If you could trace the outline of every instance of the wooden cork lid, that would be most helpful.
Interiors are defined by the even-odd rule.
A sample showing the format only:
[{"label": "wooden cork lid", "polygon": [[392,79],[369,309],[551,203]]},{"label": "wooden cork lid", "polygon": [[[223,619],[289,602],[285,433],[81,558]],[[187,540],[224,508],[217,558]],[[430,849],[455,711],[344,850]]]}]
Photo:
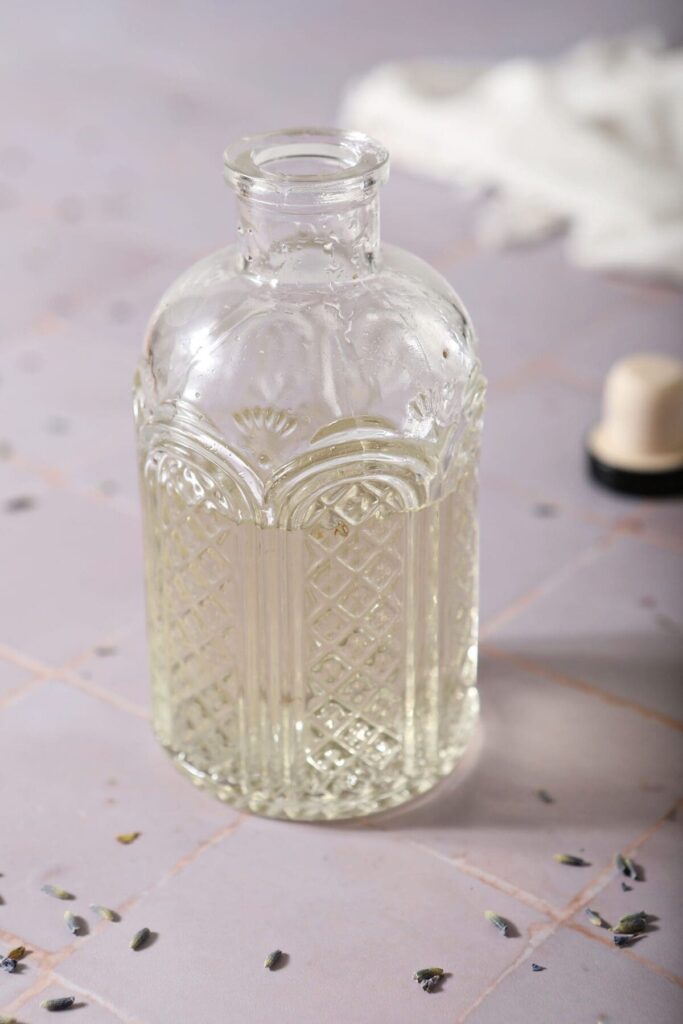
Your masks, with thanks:
[{"label": "wooden cork lid", "polygon": [[605,382],[602,419],[589,433],[587,444],[590,471],[595,479],[610,488],[628,493],[652,496],[683,493],[683,363],[670,357],[654,354],[636,354],[620,360],[610,369]]}]

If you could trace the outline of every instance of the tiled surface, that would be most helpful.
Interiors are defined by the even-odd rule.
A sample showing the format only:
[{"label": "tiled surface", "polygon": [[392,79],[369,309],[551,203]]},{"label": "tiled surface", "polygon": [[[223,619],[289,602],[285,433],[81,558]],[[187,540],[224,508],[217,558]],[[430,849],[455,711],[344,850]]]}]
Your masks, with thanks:
[{"label": "tiled surface", "polygon": [[[51,681],[8,706],[0,716],[0,745],[6,765],[20,765],[5,796],[3,815],[12,822],[11,843],[4,848],[0,928],[43,950],[54,951],[77,947],[84,939],[74,938],[64,925],[63,914],[67,908],[86,919],[91,934],[109,927],[122,932],[130,926],[96,921],[88,907],[92,901],[118,910],[158,883],[181,862],[191,857],[221,829],[229,829],[237,820],[236,813],[194,789],[171,769],[145,721],[64,684]],[[59,901],[40,892],[45,882],[61,886],[77,898],[72,901]],[[116,835],[140,830],[142,836],[128,847],[117,842]]]},{"label": "tiled surface", "polygon": [[556,377],[549,367],[545,373],[536,371],[531,375],[521,375],[516,385],[499,392],[492,388],[483,443],[482,468],[484,483],[490,478],[499,480],[541,502],[566,506],[568,511],[609,525],[632,514],[638,503],[595,488],[585,474],[585,434],[599,417],[600,395],[576,386],[570,381]]},{"label": "tiled surface", "polygon": [[[624,500],[593,489],[584,476],[582,440],[599,413],[601,376],[614,358],[643,347],[676,352],[681,337],[681,295],[660,288],[587,274],[566,263],[560,242],[502,254],[476,250],[473,205],[462,195],[396,171],[383,199],[383,234],[435,263],[462,294],[477,323],[490,390],[482,470],[482,728],[456,775],[413,807],[355,826],[312,828],[246,819],[197,792],[173,771],[150,732],[140,542],[129,404],[130,381],[146,319],[165,285],[191,260],[232,238],[234,214],[221,175],[220,152],[230,138],[277,124],[333,121],[343,83],[378,60],[420,54],[550,53],[583,35],[656,23],[674,39],[683,35],[679,4],[579,0],[571,5],[480,3],[373,4],[255,1],[245,6],[123,1],[86,6],[65,0],[61,5],[3,5],[0,26],[6,45],[1,76],[0,212],[3,301],[0,316],[0,747],[3,759],[0,840],[0,941],[8,948],[22,939],[33,948],[22,973],[0,977],[0,1009],[26,1024],[45,1019],[41,998],[74,992],[82,1024],[156,1024],[170,1020],[374,1024],[428,1021],[527,1024],[679,1020],[683,1009],[675,897],[680,888],[680,825],[669,815],[681,791],[680,697],[683,505]],[[585,921],[586,903],[611,918],[632,907],[655,914],[654,928],[632,950],[616,950]],[[72,939],[62,921],[64,906],[38,892],[45,879],[71,887],[91,926],[87,935]],[[646,879],[624,894],[611,863],[618,848],[632,851]],[[410,979],[415,968],[437,961],[452,973],[441,992],[426,996]],[[86,912],[91,899],[121,908],[120,924],[95,923]],[[520,936],[504,939],[483,919],[488,907],[511,918]],[[154,945],[136,955],[126,943],[142,923],[159,933]],[[285,968],[269,975],[260,964],[274,944],[290,953]],[[581,853],[590,865],[573,869],[553,862],[554,852]],[[130,848],[115,843],[116,833],[139,829],[144,835]],[[555,797],[546,805],[534,794],[541,786]]]},{"label": "tiled surface", "polygon": [[69,489],[58,487],[50,488],[27,471],[16,470],[18,489],[13,496],[36,496],[33,508],[3,516],[3,527],[0,533],[0,561],[11,569],[12,589],[3,602],[3,617],[0,642],[52,666],[59,666],[76,656],[113,628],[130,620],[141,606],[141,541],[139,525],[134,519],[121,514],[105,500],[90,499]]},{"label": "tiled surface", "polygon": [[683,722],[683,554],[626,536],[615,539],[601,556],[586,560],[572,575],[561,580],[537,605],[530,604],[496,630],[491,643],[506,652],[542,665],[551,672],[581,680],[618,697]]},{"label": "tiled surface", "polygon": [[[550,354],[572,352],[578,339],[583,339],[589,326],[614,314],[625,297],[619,285],[572,267],[564,258],[559,245],[543,245],[504,252],[486,252],[474,254],[467,262],[452,271],[451,280],[464,301],[477,326],[481,341],[482,356],[488,368],[488,376],[493,384],[502,384],[517,375],[530,363],[543,362]],[[541,279],[544,287],[537,287]]]},{"label": "tiled surface", "polygon": [[528,963],[506,978],[497,988],[468,1018],[468,1024],[498,1024],[502,1021],[524,1020],[531,1024],[545,1024],[555,1019],[570,1024],[574,1021],[603,1022],[636,1022],[643,1018],[661,1024],[676,1024],[680,1019],[680,993],[675,984],[642,966],[622,950],[605,948],[566,930],[561,930],[535,951],[534,958],[547,970],[536,973],[532,972]]},{"label": "tiled surface", "polygon": [[679,292],[652,289],[647,291],[645,287],[629,296],[620,296],[617,309],[611,308],[608,315],[602,315],[594,330],[573,340],[557,354],[558,361],[566,372],[580,381],[597,386],[614,361],[632,353],[654,351],[680,357],[683,350],[683,295]]},{"label": "tiled surface", "polygon": [[[509,897],[496,895],[498,911],[515,921],[519,936],[491,943],[487,959],[479,957],[472,939],[491,930],[483,915],[494,897],[489,887],[458,873],[410,843],[396,845],[378,833],[263,823],[252,819],[186,869],[167,892],[163,886],[135,906],[128,915],[129,931],[145,924],[160,934],[152,948],[132,958],[113,926],[79,949],[62,971],[80,985],[119,1002],[126,1014],[160,1023],[166,1018],[159,1005],[161,991],[179,1019],[192,1019],[198,991],[220,973],[230,990],[230,1018],[261,1024],[278,1019],[284,1005],[291,1020],[382,1021],[391,992],[402,990],[403,1020],[451,1022],[479,992],[514,961],[545,918]],[[411,980],[416,967],[439,964],[451,973],[441,993],[430,998]],[[281,947],[290,958],[283,970],[264,972],[263,957],[273,947]],[[243,889],[245,864],[260,883]],[[178,916],[186,922],[182,934],[172,940]],[[190,958],[194,962],[190,985],[183,967]],[[240,929],[234,927],[234,912],[240,915]]]},{"label": "tiled surface", "polygon": [[110,693],[113,697],[126,700],[146,714],[149,707],[150,698],[148,676],[148,654],[144,615],[137,614],[135,621],[122,630],[113,632],[97,644],[72,666],[73,675],[90,685]]},{"label": "tiled surface", "polygon": [[551,567],[556,573],[575,562],[580,555],[603,537],[603,527],[569,514],[563,507],[542,502],[484,478],[482,482],[479,509],[481,537],[481,556],[480,560],[481,590],[480,610],[482,627],[485,631],[493,619],[520,599],[525,598],[548,581]]},{"label": "tiled surface", "polygon": [[19,690],[33,678],[33,673],[25,667],[20,665],[13,661],[0,657],[0,702]]},{"label": "tiled surface", "polygon": [[[85,997],[66,985],[56,982],[52,982],[38,992],[22,999],[18,1006],[12,1008],[21,1024],[45,1024],[46,1019],[50,1019],[40,1004],[43,1000],[59,998],[72,995],[76,998],[73,1007],[68,1012],[75,1016],[71,1019],[85,1020],[87,1015],[87,1021],[91,1024],[117,1024],[121,1019],[105,1007],[93,1001],[91,997]],[[57,1020],[62,1019],[58,1015]]]},{"label": "tiled surface", "polygon": [[641,510],[641,517],[646,529],[655,531],[658,535],[675,542],[683,548],[683,508],[680,502],[673,499],[657,503],[653,502],[649,503]]},{"label": "tiled surface", "polygon": [[[683,946],[683,923],[678,915],[670,913],[671,885],[680,894],[683,884],[683,861],[681,854],[683,839],[683,825],[676,819],[669,821],[641,846],[635,858],[640,870],[640,880],[626,883],[631,889],[625,892],[622,888],[623,878],[615,872],[609,886],[601,893],[592,906],[608,924],[614,924],[622,915],[645,910],[650,920],[647,935],[632,947],[642,957],[671,975],[680,974],[681,950]],[[592,928],[584,913],[580,912],[574,920],[582,926]],[[596,932],[607,944],[611,944],[611,937],[605,928]],[[660,884],[666,880],[667,885]]]},{"label": "tiled surface", "polygon": [[[483,877],[493,876],[513,892],[523,892],[532,903],[542,901],[559,914],[610,865],[613,853],[637,837],[670,809],[677,799],[683,767],[683,752],[678,731],[660,726],[627,709],[616,709],[591,697],[513,667],[484,653],[480,674],[483,715],[482,749],[469,771],[457,774],[418,806],[392,812],[379,819],[375,826],[401,840],[410,838],[452,860],[464,870]],[[553,860],[554,853],[578,854],[590,863],[588,867],[563,866]],[[549,791],[555,802],[547,805],[536,796],[539,788]],[[621,751],[636,751],[638,756],[621,756]]]}]

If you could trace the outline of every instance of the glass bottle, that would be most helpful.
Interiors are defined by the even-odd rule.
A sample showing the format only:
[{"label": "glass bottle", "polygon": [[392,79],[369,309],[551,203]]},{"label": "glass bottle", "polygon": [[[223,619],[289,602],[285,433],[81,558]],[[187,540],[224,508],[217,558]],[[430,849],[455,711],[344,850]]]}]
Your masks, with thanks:
[{"label": "glass bottle", "polygon": [[477,599],[476,479],[484,387],[471,324],[457,296],[443,278],[417,257],[379,242],[378,189],[388,175],[388,156],[379,144],[360,133],[313,129],[287,131],[243,139],[225,152],[226,178],[237,194],[239,242],[191,266],[165,293],[151,320],[134,388],[143,508],[154,724],[159,739],[181,770],[222,799],[267,816],[325,820],[360,815],[397,805],[433,786],[459,759],[476,723]]}]

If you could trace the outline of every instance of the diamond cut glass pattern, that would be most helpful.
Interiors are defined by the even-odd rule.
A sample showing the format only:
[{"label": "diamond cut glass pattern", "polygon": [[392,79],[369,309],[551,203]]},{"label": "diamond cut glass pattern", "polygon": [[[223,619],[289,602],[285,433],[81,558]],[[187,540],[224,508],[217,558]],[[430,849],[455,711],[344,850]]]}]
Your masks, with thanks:
[{"label": "diamond cut glass pattern", "polygon": [[[428,789],[457,763],[476,722],[477,586],[476,474],[484,388],[474,336],[461,304],[446,282],[413,256],[378,242],[378,188],[386,174],[386,154],[377,144],[354,133],[307,131],[252,139],[226,153],[226,174],[237,193],[240,241],[188,269],[165,294],[150,323],[134,389],[143,509],[154,728],[178,768],[226,801],[272,816],[308,819],[350,817],[392,807]],[[314,166],[302,179],[286,171],[293,153]],[[324,165],[314,154],[323,145]]]}]

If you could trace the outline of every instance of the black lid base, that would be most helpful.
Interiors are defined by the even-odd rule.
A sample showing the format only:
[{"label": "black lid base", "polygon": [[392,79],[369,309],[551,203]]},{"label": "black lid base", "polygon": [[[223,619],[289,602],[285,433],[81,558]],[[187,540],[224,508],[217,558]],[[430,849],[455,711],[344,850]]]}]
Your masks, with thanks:
[{"label": "black lid base", "polygon": [[587,451],[589,473],[593,479],[609,489],[626,494],[645,497],[670,497],[683,495],[683,465],[673,469],[659,472],[641,472],[621,469],[608,464],[600,460],[592,452]]}]

